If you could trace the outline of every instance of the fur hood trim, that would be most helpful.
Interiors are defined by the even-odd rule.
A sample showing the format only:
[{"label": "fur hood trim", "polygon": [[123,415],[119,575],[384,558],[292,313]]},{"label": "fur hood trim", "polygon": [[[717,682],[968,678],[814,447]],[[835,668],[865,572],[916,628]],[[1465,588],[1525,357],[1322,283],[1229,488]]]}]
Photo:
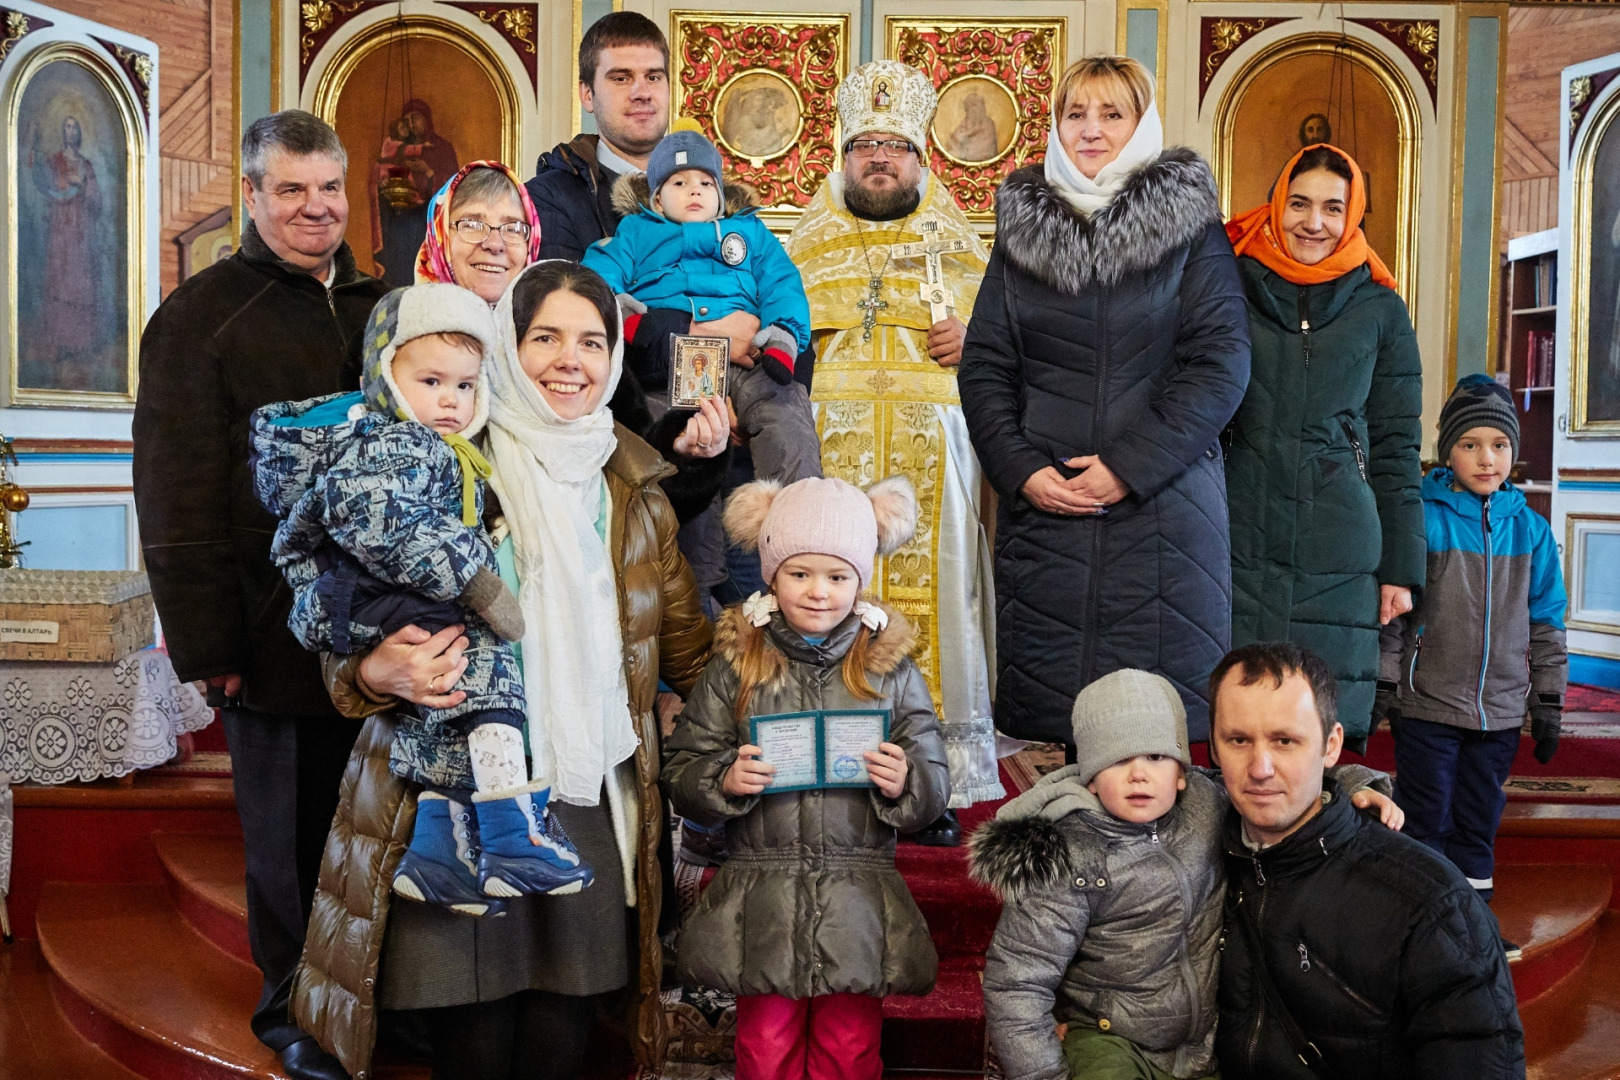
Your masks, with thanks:
[{"label": "fur hood trim", "polygon": [[1011,898],[1039,889],[1053,887],[1069,878],[1073,872],[1068,843],[1053,821],[1031,818],[993,819],[974,831],[969,838],[969,870],[972,877],[993,889],[1004,898]]},{"label": "fur hood trim", "polygon": [[1013,265],[1060,292],[1074,296],[1092,287],[1111,288],[1129,275],[1151,269],[1176,249],[1190,244],[1221,218],[1214,178],[1205,160],[1190,149],[1175,146],[1133,172],[1108,206],[1087,218],[1045,180],[1043,166],[1029,166],[1012,173],[996,196],[997,244]]},{"label": "fur hood trim", "polygon": [[[614,182],[611,192],[611,200],[615,213],[622,217],[626,217],[645,209],[651,213],[652,194],[646,173],[637,172],[622,175]],[[734,180],[725,182],[723,189],[724,203],[723,217],[730,217],[749,208],[757,208],[762,205],[757,192],[752,186]]]},{"label": "fur hood trim", "polygon": [[[904,614],[894,608],[878,603],[890,618],[887,627],[873,637],[867,651],[867,671],[874,676],[886,676],[895,670],[912,652],[916,642],[916,629]],[[713,655],[724,658],[736,672],[741,662],[747,633],[753,630],[740,605],[725,608],[716,624],[713,649]],[[777,665],[785,665],[785,657],[773,647],[767,653]]]}]

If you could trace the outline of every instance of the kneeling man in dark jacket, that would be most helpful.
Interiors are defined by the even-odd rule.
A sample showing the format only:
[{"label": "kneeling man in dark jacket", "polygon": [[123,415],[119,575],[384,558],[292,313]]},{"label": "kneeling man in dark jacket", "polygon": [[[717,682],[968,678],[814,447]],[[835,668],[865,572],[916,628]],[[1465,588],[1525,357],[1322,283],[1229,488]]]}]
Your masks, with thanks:
[{"label": "kneeling man in dark jacket", "polygon": [[1223,1078],[1459,1078],[1489,1080],[1525,1076],[1523,1034],[1495,919],[1455,866],[1431,850],[1356,812],[1323,770],[1337,761],[1342,745],[1334,678],[1322,659],[1290,643],[1258,643],[1234,650],[1211,674],[1211,757],[1217,760],[1232,803],[1224,835],[1229,879],[1220,980],[1217,1052]]}]

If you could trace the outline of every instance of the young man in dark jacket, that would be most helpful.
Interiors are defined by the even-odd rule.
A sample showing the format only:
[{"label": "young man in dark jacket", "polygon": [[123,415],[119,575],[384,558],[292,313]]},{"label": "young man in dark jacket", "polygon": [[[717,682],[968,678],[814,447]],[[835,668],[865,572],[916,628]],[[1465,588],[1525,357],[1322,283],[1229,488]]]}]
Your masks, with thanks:
[{"label": "young man in dark jacket", "polygon": [[[667,40],[654,22],[637,12],[614,12],[598,20],[584,33],[579,50],[579,96],[583,108],[594,116],[600,135],[582,134],[539,157],[536,176],[525,184],[542,224],[541,258],[581,259],[587,247],[615,233],[622,214],[612,206],[611,189],[620,175],[646,171],[648,158],[668,127],[670,102]],[[625,364],[649,394],[667,388],[669,334],[697,334],[728,337],[733,359],[747,360],[756,350],[752,342],[760,327],[757,317],[741,311],[713,321],[696,321],[685,311],[653,310],[641,315],[633,335],[626,341]]]},{"label": "young man in dark jacket", "polygon": [[344,182],[346,156],[334,130],[311,114],[292,110],[254,121],[242,138],[243,196],[250,215],[238,253],[188,279],[155,311],[142,337],[139,392],[133,422],[135,495],[145,559],[169,652],[181,680],[207,679],[221,699],[246,854],[250,946],[265,983],[251,1027],[294,1078],[343,1078],[338,1064],[288,1019],[288,1002],[326,835],[338,800],[339,781],[360,725],[337,714],[325,690],[318,657],[302,648],[287,627],[292,595],[268,555],[276,522],[253,496],[248,459],[248,416],[261,405],[354,389],[360,369],[352,344],[387,285],[359,272],[343,237],[348,211]]},{"label": "young man in dark jacket", "polygon": [[1211,674],[1211,758],[1219,764],[1232,804],[1225,831],[1228,884],[1216,1049],[1225,1080],[1311,1078],[1330,1075],[1343,1080],[1448,1077],[1491,1080],[1525,1077],[1523,1034],[1495,919],[1459,871],[1440,854],[1359,814],[1323,770],[1336,762],[1343,743],[1334,678],[1322,659],[1290,643],[1257,643],[1230,652]]}]

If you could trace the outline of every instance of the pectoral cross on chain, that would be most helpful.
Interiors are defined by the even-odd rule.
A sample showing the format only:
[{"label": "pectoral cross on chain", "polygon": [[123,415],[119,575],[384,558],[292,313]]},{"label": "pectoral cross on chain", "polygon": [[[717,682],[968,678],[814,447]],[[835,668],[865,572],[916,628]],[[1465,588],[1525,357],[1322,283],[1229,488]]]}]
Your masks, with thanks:
[{"label": "pectoral cross on chain", "polygon": [[879,297],[883,283],[881,277],[875,276],[868,281],[869,296],[857,302],[856,306],[862,311],[863,342],[870,342],[879,311],[886,308],[890,305]]},{"label": "pectoral cross on chain", "polygon": [[925,258],[926,280],[918,286],[922,302],[929,304],[932,323],[938,323],[951,314],[955,298],[943,281],[941,256],[950,253],[963,253],[970,250],[970,243],[965,239],[942,240],[940,236],[943,222],[935,216],[917,220],[912,227],[925,238],[921,241],[893,245],[891,258]]}]

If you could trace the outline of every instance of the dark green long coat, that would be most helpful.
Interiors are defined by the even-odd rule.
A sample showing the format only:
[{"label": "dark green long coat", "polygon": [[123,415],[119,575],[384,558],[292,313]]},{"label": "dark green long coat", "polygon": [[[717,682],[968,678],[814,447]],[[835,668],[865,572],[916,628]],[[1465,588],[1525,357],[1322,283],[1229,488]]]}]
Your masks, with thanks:
[{"label": "dark green long coat", "polygon": [[1372,281],[1365,265],[1327,284],[1295,286],[1249,257],[1238,264],[1249,304],[1252,368],[1246,396],[1234,419],[1227,463],[1234,599],[1232,645],[1273,640],[1290,640],[1324,657],[1339,678],[1339,720],[1352,740],[1368,734],[1379,660],[1379,585],[1422,586],[1426,551],[1420,488],[1421,359],[1407,309],[1397,293]]}]

